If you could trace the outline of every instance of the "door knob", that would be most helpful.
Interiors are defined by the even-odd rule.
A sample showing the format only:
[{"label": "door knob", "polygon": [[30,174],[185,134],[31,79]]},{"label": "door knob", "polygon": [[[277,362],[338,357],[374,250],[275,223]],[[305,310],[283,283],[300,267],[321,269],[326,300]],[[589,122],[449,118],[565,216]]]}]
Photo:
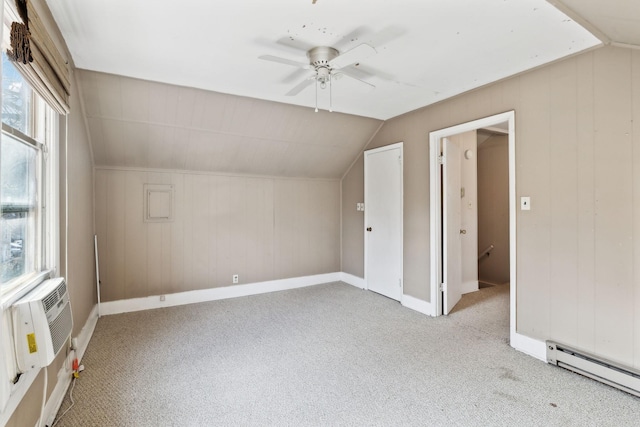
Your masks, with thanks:
[{"label": "door knob", "polygon": [[467,233],[466,229],[461,229],[460,232],[460,234],[465,234]]},{"label": "door knob", "polygon": [[372,231],[372,227],[368,227],[367,226],[366,231],[371,232]]}]

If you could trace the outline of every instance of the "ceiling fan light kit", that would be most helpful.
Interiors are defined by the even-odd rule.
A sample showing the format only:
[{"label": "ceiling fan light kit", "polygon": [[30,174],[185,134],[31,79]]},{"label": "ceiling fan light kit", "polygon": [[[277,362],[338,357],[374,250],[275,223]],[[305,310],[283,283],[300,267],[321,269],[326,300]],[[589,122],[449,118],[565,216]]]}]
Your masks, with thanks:
[{"label": "ceiling fan light kit", "polygon": [[346,76],[371,88],[376,88],[373,85],[349,74],[347,67],[356,64],[370,56],[377,53],[375,49],[367,44],[360,44],[354,48],[341,54],[337,49],[327,46],[319,46],[309,49],[306,53],[309,63],[308,65],[303,63],[269,55],[265,55],[258,57],[261,59],[304,69],[312,69],[314,73],[301,82],[286,93],[286,96],[295,96],[311,84],[315,83],[315,112],[318,112],[318,86],[322,89],[326,89],[327,85],[329,86],[329,112],[332,112],[332,80],[344,76]]}]

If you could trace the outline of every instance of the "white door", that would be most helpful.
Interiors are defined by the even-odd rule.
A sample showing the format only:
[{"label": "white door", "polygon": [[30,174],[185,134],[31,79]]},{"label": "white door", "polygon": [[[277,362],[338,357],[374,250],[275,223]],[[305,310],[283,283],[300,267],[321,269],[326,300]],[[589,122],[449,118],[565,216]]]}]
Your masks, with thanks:
[{"label": "white door", "polygon": [[443,314],[449,314],[462,295],[462,267],[461,220],[461,151],[457,145],[443,137],[443,210],[442,214],[443,224]]},{"label": "white door", "polygon": [[365,281],[368,289],[393,299],[400,301],[402,294],[403,269],[402,271],[403,232],[402,228],[403,194],[402,143],[365,151]]}]

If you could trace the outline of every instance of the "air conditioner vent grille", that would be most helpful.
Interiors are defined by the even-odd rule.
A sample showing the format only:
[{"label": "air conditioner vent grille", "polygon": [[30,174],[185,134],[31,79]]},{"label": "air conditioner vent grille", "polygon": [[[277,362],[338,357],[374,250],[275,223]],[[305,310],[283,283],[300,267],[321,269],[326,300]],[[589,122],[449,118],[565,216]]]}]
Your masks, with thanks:
[{"label": "air conditioner vent grille", "polygon": [[56,355],[65,343],[72,328],[72,315],[70,306],[68,303],[63,310],[59,314],[49,325],[53,347]]},{"label": "air conditioner vent grille", "polygon": [[44,298],[42,302],[45,309],[45,312],[47,312],[53,307],[56,305],[60,298],[58,294],[57,290],[55,290],[52,292]]},{"label": "air conditioner vent grille", "polygon": [[58,286],[57,290],[60,298],[62,299],[64,295],[67,291],[67,286],[65,281],[61,281],[63,282]]}]

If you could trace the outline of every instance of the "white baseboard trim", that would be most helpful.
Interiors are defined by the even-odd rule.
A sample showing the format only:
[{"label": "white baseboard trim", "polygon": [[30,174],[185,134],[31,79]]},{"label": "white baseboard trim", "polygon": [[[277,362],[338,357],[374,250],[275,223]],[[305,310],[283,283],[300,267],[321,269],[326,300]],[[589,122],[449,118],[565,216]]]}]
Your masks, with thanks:
[{"label": "white baseboard trim", "polygon": [[366,284],[364,278],[361,278],[351,274],[343,272],[340,273],[341,281],[343,282],[361,289],[366,289]]},{"label": "white baseboard trim", "polygon": [[95,304],[77,338],[78,347],[75,352],[70,352],[68,357],[58,372],[57,377],[57,382],[55,387],[48,399],[45,407],[44,416],[46,426],[51,426],[62,404],[68,388],[71,382],[72,376],[71,365],[74,357],[81,361],[84,354],[95,329],[98,318],[98,308]]},{"label": "white baseboard trim", "polygon": [[299,288],[332,282],[341,281],[341,273],[331,273],[261,282],[240,285],[183,292],[165,295],[165,300],[161,301],[159,296],[154,296],[107,302],[100,303],[100,315],[108,315],[189,304],[254,295],[272,292]]},{"label": "white baseboard trim", "polygon": [[[47,426],[51,426],[59,409],[61,406],[72,378],[72,371],[66,367],[70,366],[68,364],[66,359],[65,362],[58,372],[57,377],[56,385],[45,405],[44,413],[45,425]],[[35,427],[41,426],[37,422]]]},{"label": "white baseboard trim", "polygon": [[76,355],[81,362],[87,347],[96,327],[98,319],[98,307],[99,306],[95,305],[90,313],[88,318],[80,332],[77,337],[78,347],[76,351]]},{"label": "white baseboard trim", "polygon": [[416,298],[406,294],[402,295],[401,303],[403,306],[423,314],[431,316],[435,315],[432,304],[423,300]]},{"label": "white baseboard trim", "polygon": [[518,333],[514,331],[511,331],[510,338],[510,345],[515,349],[526,354],[547,363],[546,350],[546,344],[544,341],[540,341]]}]

